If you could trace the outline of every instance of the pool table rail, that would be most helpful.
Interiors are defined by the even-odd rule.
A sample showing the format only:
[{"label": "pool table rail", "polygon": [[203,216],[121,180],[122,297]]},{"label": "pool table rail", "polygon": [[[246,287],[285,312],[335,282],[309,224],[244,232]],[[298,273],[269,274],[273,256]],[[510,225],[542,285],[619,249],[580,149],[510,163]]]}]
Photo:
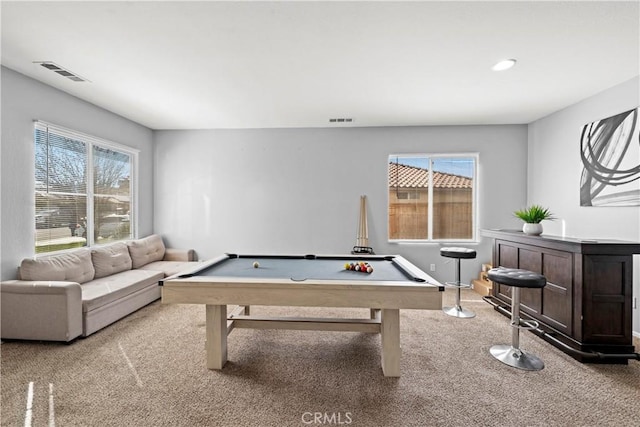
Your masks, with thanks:
[{"label": "pool table rail", "polygon": [[281,279],[270,279],[223,277],[216,278],[213,282],[211,277],[192,276],[194,277],[165,281],[162,291],[162,303],[247,305],[288,306],[342,307],[426,309],[442,309],[442,293],[439,286],[424,284],[401,284],[397,282],[379,282],[375,284],[367,284],[360,281],[343,281],[339,283],[329,280],[310,280],[285,282]]}]

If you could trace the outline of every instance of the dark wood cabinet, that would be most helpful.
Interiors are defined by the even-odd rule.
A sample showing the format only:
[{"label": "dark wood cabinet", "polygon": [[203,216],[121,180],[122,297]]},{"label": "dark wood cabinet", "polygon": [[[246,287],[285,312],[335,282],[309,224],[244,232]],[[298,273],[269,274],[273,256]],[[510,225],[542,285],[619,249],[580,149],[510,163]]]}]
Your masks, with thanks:
[{"label": "dark wood cabinet", "polygon": [[[632,278],[633,254],[640,254],[640,243],[615,240],[584,240],[545,235],[531,236],[515,230],[482,230],[481,235],[494,239],[493,252],[493,267],[499,266],[525,269],[545,275],[548,284],[542,289],[521,289],[521,312],[540,322],[540,330],[545,331],[543,338],[582,362],[627,363],[628,358],[610,356],[614,354],[631,354],[635,351],[632,341]],[[501,306],[510,310],[511,298],[511,287],[494,283],[492,297]],[[605,358],[593,357],[593,352],[608,354]]]}]

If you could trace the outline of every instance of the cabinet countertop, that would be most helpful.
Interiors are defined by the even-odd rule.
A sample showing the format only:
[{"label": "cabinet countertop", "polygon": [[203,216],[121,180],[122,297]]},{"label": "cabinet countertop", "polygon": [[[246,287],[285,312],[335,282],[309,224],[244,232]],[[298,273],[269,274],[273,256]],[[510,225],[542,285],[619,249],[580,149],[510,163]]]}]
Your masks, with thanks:
[{"label": "cabinet countertop", "polygon": [[482,229],[481,236],[506,240],[538,246],[554,248],[581,253],[598,253],[605,247],[609,248],[605,251],[610,254],[612,250],[617,254],[640,254],[640,242],[629,241],[610,239],[585,239],[574,237],[567,237],[543,234],[538,236],[524,234],[522,231],[510,229]]}]

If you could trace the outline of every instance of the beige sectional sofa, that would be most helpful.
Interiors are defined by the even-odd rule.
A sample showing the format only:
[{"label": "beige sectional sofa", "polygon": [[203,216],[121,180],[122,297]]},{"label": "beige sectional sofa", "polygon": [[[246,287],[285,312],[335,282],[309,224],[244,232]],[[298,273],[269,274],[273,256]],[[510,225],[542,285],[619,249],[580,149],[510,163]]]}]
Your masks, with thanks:
[{"label": "beige sectional sofa", "polygon": [[160,298],[159,280],[165,277],[193,267],[197,263],[195,251],[166,248],[160,235],[152,235],[145,238],[93,248],[81,248],[63,253],[23,260],[20,266],[17,279],[0,282],[1,297],[1,338],[6,339],[16,339],[62,341],[68,342],[79,336],[85,337]]}]

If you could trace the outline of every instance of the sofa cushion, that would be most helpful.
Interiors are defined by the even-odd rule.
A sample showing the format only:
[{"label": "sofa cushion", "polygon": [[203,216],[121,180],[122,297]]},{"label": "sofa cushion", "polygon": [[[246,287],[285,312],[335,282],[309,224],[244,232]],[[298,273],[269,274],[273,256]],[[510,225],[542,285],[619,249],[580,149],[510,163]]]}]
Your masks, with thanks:
[{"label": "sofa cushion", "polygon": [[91,256],[95,271],[95,279],[107,276],[124,271],[132,269],[132,262],[127,245],[124,243],[116,243],[104,247],[96,248],[91,251]]},{"label": "sofa cushion", "polygon": [[130,294],[149,286],[153,285],[163,278],[163,272],[145,270],[128,270],[105,277],[99,278],[86,283],[82,287],[82,298],[83,312],[88,312],[125,297]]},{"label": "sofa cushion", "polygon": [[165,247],[161,236],[157,235],[152,235],[147,237],[127,242],[129,251],[132,261],[132,265],[135,270],[151,262],[162,260],[165,252]]},{"label": "sofa cushion", "polygon": [[20,271],[21,280],[50,281],[65,281],[76,282],[81,284],[94,279],[95,271],[91,258],[91,251],[87,248],[82,248],[73,251],[61,254],[40,257],[33,259],[25,259],[21,262]]},{"label": "sofa cushion", "polygon": [[177,261],[155,261],[141,267],[141,269],[159,271],[163,272],[166,277],[171,276],[177,274],[182,271],[196,267],[201,264],[199,262]]}]

